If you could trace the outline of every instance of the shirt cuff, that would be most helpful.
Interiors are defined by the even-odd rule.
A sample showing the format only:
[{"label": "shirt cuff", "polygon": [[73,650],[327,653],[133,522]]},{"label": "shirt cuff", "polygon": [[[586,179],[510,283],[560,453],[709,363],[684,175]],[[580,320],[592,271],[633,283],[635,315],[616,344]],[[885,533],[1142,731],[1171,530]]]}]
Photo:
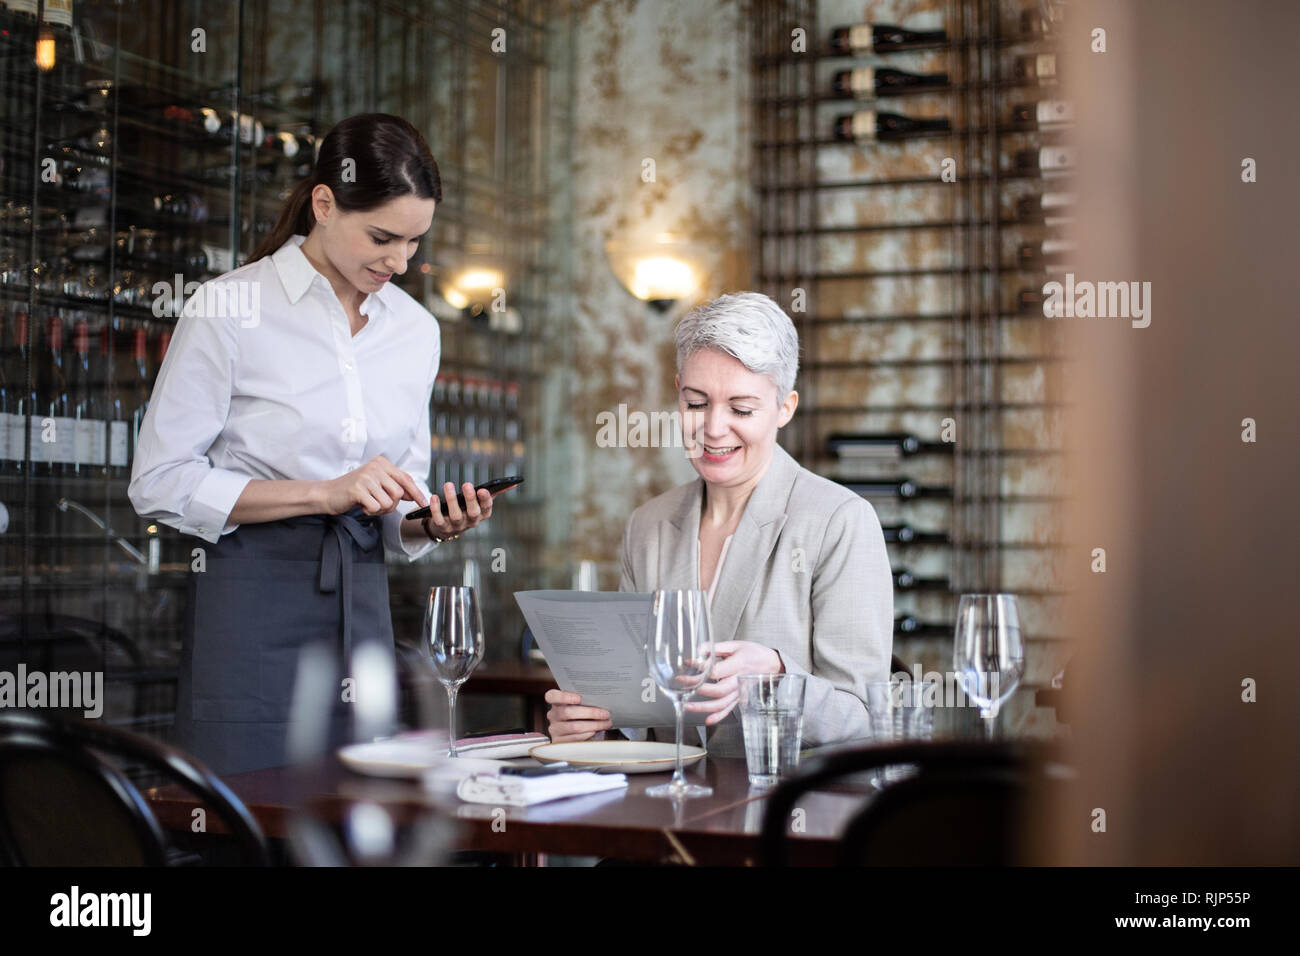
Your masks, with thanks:
[{"label": "shirt cuff", "polygon": [[181,531],[197,536],[210,543],[216,543],[221,536],[236,529],[239,524],[228,522],[229,516],[242,492],[252,477],[231,470],[212,468],[204,477],[191,497]]},{"label": "shirt cuff", "polygon": [[396,510],[385,516],[383,523],[383,535],[386,548],[391,553],[406,556],[408,562],[413,562],[434,548],[436,542],[426,536],[420,521],[410,522],[419,528],[419,534],[424,540],[407,540],[401,533],[402,526],[407,523],[404,515],[419,507],[417,502],[404,500],[398,503]]}]

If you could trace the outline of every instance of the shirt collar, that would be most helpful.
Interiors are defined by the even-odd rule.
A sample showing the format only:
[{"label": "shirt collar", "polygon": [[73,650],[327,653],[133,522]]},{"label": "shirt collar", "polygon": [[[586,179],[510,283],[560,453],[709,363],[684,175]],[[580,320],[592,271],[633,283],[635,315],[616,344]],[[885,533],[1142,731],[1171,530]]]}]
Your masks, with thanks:
[{"label": "shirt collar", "polygon": [[[302,235],[293,235],[271,257],[287,296],[291,304],[297,304],[315,280],[319,279],[333,295],[332,289],[324,276],[319,273],[303,253],[300,248],[306,237]],[[395,305],[391,279],[376,292],[368,295],[361,304],[360,313],[370,316],[376,300],[391,311]]]}]

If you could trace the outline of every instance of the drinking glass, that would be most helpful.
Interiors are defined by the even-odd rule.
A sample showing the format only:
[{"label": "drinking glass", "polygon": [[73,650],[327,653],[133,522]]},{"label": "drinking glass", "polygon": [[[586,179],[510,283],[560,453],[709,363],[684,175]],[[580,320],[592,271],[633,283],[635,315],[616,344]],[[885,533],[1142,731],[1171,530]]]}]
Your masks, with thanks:
[{"label": "drinking glass", "polygon": [[430,591],[425,615],[423,636],[437,676],[446,689],[449,708],[449,757],[456,757],[456,703],[459,687],[471,674],[483,657],[485,642],[480,612],[475,589],[463,586],[434,586]]},{"label": "drinking glass", "polygon": [[672,782],[647,788],[647,796],[679,799],[712,795],[712,787],[686,783],[682,765],[683,718],[685,701],[708,678],[714,658],[709,609],[706,592],[695,590],[657,590],[654,595],[650,616],[646,650],[649,672],[659,688],[673,700],[676,722],[676,765]]},{"label": "drinking glass", "polygon": [[804,696],[804,676],[799,673],[741,675],[738,679],[740,694],[739,702],[745,746],[749,784],[756,787],[771,787],[798,766],[800,750]]},{"label": "drinking glass", "polygon": [[[884,745],[931,740],[933,733],[934,707],[939,698],[939,685],[934,682],[923,682],[897,677],[890,680],[867,682],[865,689],[873,742]],[[915,764],[896,764],[877,767],[872,772],[872,783],[879,788],[903,778],[916,771]]]},{"label": "drinking glass", "polygon": [[953,669],[966,695],[979,706],[988,739],[993,739],[1000,705],[1012,695],[1024,673],[1024,654],[1016,596],[1009,594],[963,594],[960,599],[955,630]]}]

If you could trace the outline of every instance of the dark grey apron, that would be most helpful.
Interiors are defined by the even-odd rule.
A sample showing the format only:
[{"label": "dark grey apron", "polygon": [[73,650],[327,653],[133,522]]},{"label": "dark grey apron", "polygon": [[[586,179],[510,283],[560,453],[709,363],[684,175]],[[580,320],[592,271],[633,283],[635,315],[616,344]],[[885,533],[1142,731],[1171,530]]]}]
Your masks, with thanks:
[{"label": "dark grey apron", "polygon": [[[181,658],[175,731],[177,745],[196,756],[218,775],[286,765],[285,742],[299,651],[310,642],[323,642],[337,653],[340,675],[346,674],[350,650],[361,641],[375,641],[392,655],[393,639],[380,519],[355,506],[342,515],[311,515],[241,526],[214,544],[204,543],[206,570],[191,572]],[[340,739],[347,710],[340,693],[332,723],[332,739]]]}]

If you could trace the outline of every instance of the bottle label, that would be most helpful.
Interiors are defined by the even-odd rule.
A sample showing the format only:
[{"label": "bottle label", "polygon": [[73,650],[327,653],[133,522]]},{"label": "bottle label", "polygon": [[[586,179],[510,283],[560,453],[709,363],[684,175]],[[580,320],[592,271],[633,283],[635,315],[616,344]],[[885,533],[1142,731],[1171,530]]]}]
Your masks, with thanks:
[{"label": "bottle label", "polygon": [[858,140],[874,140],[876,136],[876,112],[871,110],[858,111],[852,115],[851,126],[853,137]]},{"label": "bottle label", "polygon": [[874,68],[853,68],[850,73],[850,86],[855,96],[869,96],[874,94]]},{"label": "bottle label", "polygon": [[92,420],[92,443],[90,464],[103,466],[106,462],[107,451],[106,447],[107,431],[107,423],[101,420]]},{"label": "bottle label", "polygon": [[1042,255],[1049,256],[1071,253],[1077,251],[1077,244],[1074,240],[1060,239],[1045,239],[1042,243]]},{"label": "bottle label", "polygon": [[94,421],[87,419],[76,419],[74,427],[74,438],[73,461],[79,465],[90,465],[93,460],[93,441]]},{"label": "bottle label", "polygon": [[1072,102],[1060,100],[1046,100],[1036,103],[1036,119],[1039,126],[1048,126],[1074,122],[1074,110]]},{"label": "bottle label", "polygon": [[54,418],[55,438],[53,445],[53,462],[74,463],[76,459],[77,420],[69,415]]},{"label": "bottle label", "polygon": [[1042,194],[1040,204],[1043,209],[1054,209],[1074,205],[1077,201],[1077,194],[1061,192],[1049,192]]},{"label": "bottle label", "polygon": [[1035,59],[1035,74],[1040,80],[1045,79],[1054,79],[1056,76],[1056,54],[1038,54]]},{"label": "bottle label", "polygon": [[22,429],[23,425],[22,417],[12,413],[0,413],[0,460],[13,461],[21,460],[23,455],[22,441],[23,437]]},{"label": "bottle label", "polygon": [[52,24],[72,27],[73,20],[73,0],[45,0],[44,11],[44,20]]},{"label": "bottle label", "polygon": [[871,52],[873,48],[872,27],[868,24],[858,24],[851,27],[849,31],[849,46],[856,53],[863,54]]},{"label": "bottle label", "polygon": [[109,425],[109,464],[113,466],[120,466],[125,467],[128,463],[128,427],[126,421],[111,421]]},{"label": "bottle label", "polygon": [[1042,147],[1039,151],[1039,168],[1044,171],[1063,170],[1071,168],[1074,164],[1073,150],[1069,147]]},{"label": "bottle label", "polygon": [[31,462],[43,464],[53,461],[53,443],[42,442],[43,424],[43,416],[32,416],[29,420],[29,440],[31,448]]}]

